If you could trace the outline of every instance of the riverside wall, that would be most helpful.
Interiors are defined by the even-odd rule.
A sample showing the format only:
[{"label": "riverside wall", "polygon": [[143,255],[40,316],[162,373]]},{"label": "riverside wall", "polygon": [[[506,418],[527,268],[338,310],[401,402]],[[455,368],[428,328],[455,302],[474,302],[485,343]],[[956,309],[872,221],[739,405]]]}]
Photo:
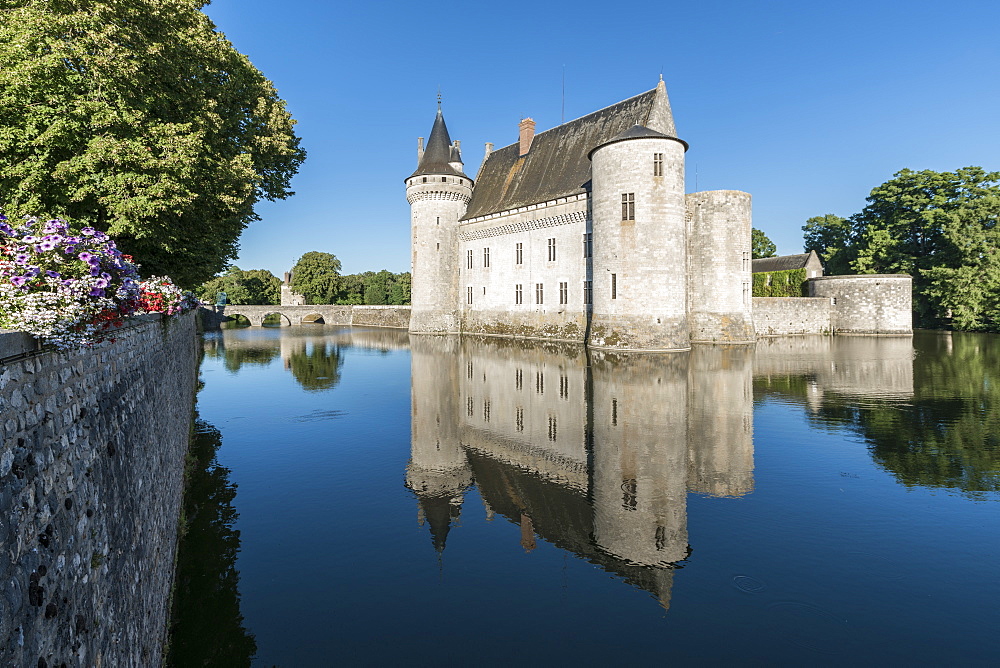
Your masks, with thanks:
[{"label": "riverside wall", "polygon": [[158,314],[133,318],[109,341],[68,353],[36,350],[33,340],[21,333],[0,331],[0,666],[159,666],[167,630],[186,452],[189,443],[198,360],[194,312],[163,321]]}]

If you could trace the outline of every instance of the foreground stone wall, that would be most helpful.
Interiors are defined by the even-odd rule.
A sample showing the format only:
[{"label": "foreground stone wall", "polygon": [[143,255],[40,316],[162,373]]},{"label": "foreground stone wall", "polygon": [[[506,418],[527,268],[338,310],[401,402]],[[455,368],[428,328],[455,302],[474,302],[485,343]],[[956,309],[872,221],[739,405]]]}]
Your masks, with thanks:
[{"label": "foreground stone wall", "polygon": [[807,334],[832,334],[831,300],[826,298],[782,297],[755,297],[752,299],[754,326],[758,337],[768,337]]},{"label": "foreground stone wall", "polygon": [[[33,351],[0,360],[0,666],[158,666],[168,619],[185,455],[189,442],[197,368],[195,321],[193,312],[162,323],[157,315],[135,318],[110,341],[79,351],[67,353]],[[34,348],[23,334],[0,332],[0,349]]]}]

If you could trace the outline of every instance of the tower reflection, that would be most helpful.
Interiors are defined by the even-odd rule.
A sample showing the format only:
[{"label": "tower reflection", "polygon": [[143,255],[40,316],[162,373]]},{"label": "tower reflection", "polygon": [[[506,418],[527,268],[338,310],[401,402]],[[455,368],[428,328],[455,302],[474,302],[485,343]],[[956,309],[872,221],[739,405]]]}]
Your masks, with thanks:
[{"label": "tower reflection", "polygon": [[669,607],[674,569],[689,554],[686,506],[687,491],[716,496],[743,495],[753,489],[752,392],[752,350],[708,348],[672,355],[620,355],[587,351],[580,347],[561,344],[414,336],[410,340],[412,355],[412,445],[405,483],[418,499],[420,521],[428,521],[435,549],[441,551],[469,487],[475,483],[490,514],[498,514],[520,526],[521,546],[530,551],[539,538],[596,564],[652,594],[664,608]]}]

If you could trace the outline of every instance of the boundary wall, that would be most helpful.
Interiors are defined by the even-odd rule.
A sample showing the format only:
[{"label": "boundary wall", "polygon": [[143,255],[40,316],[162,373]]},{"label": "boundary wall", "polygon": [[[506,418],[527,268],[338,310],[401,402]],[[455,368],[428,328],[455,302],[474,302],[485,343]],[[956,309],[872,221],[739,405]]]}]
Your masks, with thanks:
[{"label": "boundary wall", "polygon": [[23,333],[0,331],[0,665],[6,666],[159,666],[167,632],[186,452],[189,444],[199,356],[194,312],[164,320],[158,314],[132,317],[113,339],[84,349],[63,353],[38,349],[33,339]]}]

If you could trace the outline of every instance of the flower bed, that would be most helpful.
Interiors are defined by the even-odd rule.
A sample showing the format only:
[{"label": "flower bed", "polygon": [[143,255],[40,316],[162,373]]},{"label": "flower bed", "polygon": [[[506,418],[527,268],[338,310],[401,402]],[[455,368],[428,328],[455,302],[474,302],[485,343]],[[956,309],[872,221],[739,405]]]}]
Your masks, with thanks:
[{"label": "flower bed", "polygon": [[123,318],[138,312],[162,312],[171,316],[198,304],[183,293],[167,277],[155,277],[140,283],[137,265],[130,256],[121,253],[107,235],[89,226],[76,229],[59,219],[45,221],[29,218],[14,226],[0,213],[0,327],[28,333],[60,349],[90,345],[101,340],[123,324]]}]

